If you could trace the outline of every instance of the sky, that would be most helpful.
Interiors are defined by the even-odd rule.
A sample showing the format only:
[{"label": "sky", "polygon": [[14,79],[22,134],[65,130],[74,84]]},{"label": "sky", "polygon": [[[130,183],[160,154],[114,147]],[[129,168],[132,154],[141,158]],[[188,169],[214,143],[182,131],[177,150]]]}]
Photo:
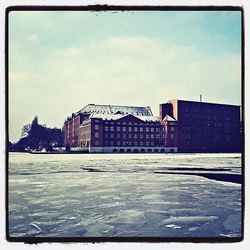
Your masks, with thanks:
[{"label": "sky", "polygon": [[9,15],[9,138],[11,142],[17,142],[21,135],[21,130],[24,125],[30,123],[37,114],[40,124],[45,124],[49,127],[62,127],[66,117],[90,103],[99,104],[109,104],[143,106],[151,106],[154,115],[158,115],[159,104],[172,99],[180,99],[198,101],[201,93],[205,102],[223,103],[241,105],[241,13],[237,11],[147,11],[101,12],[79,11],[11,11]]}]

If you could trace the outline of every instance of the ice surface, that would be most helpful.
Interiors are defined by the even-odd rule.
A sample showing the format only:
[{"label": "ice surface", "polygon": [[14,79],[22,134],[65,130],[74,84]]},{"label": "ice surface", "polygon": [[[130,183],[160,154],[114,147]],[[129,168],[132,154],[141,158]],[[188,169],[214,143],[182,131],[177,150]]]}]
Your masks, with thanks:
[{"label": "ice surface", "polygon": [[[202,176],[184,174],[194,172],[200,173],[209,172],[214,173],[241,174],[241,159],[240,154],[166,154],[86,155],[40,155],[16,153],[10,153],[9,164],[9,232],[11,236],[16,237],[32,236],[37,237],[118,237],[209,237],[213,236],[228,237],[236,237],[241,235],[241,184],[209,179]],[[168,172],[180,172],[182,174],[169,174]],[[97,171],[86,171],[90,168]]]}]

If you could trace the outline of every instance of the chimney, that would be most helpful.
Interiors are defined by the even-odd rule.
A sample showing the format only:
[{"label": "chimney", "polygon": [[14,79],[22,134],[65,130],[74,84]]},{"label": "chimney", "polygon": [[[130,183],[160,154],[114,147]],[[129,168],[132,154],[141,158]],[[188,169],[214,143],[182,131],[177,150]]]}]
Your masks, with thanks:
[{"label": "chimney", "polygon": [[202,94],[200,94],[200,102],[202,102]]}]

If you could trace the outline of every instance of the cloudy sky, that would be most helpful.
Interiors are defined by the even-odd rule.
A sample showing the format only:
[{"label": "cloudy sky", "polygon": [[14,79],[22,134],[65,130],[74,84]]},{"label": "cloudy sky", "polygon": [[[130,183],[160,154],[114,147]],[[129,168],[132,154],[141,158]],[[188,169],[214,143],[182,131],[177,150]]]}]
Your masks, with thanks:
[{"label": "cloudy sky", "polygon": [[154,114],[158,115],[158,104],[173,99],[199,100],[199,95],[203,93],[203,100],[207,102],[213,102],[235,104],[239,105],[241,101],[241,13],[237,11],[163,11],[117,12],[31,11],[12,11],[9,15],[9,125],[10,141],[15,142],[20,138],[22,125],[30,123],[36,114],[39,118],[39,122],[50,127],[61,127],[66,117],[89,103],[151,106]]}]

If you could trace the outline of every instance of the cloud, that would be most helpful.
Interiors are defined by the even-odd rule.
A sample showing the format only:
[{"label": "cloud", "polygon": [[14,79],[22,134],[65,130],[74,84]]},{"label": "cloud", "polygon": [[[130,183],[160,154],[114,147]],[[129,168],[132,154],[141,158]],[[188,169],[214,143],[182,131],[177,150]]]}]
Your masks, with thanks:
[{"label": "cloud", "polygon": [[[27,123],[27,119],[37,114],[42,122],[50,126],[61,126],[66,116],[78,110],[88,103],[105,104],[114,104],[151,106],[155,114],[158,115],[158,104],[174,98],[198,100],[201,92],[204,96],[206,101],[230,102],[234,100],[240,102],[240,89],[241,71],[240,58],[239,54],[204,55],[194,46],[180,46],[176,44],[172,44],[165,40],[142,36],[114,37],[102,39],[92,43],[84,43],[80,45],[56,49],[41,62],[39,69],[31,66],[25,71],[16,71],[12,69],[10,76],[10,121],[11,135],[16,133],[16,123],[21,124],[19,130],[23,124]],[[20,114],[28,114],[22,118]],[[31,37],[36,40],[36,36]]]},{"label": "cloud", "polygon": [[38,37],[37,34],[31,34],[27,36],[26,40],[30,42],[34,42],[37,41]]}]

